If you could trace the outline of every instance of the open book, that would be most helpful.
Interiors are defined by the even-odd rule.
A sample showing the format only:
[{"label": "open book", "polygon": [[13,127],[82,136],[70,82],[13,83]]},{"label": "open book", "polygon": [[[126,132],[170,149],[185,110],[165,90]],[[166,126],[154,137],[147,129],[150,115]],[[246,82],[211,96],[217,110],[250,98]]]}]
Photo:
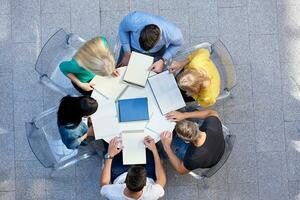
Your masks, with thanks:
[{"label": "open book", "polygon": [[134,52],[132,52],[130,58],[123,80],[123,81],[136,85],[143,87],[145,87],[149,73],[150,73],[148,69],[152,65],[154,58],[150,56],[145,55],[140,53]]},{"label": "open book", "polygon": [[144,143],[145,134],[143,130],[138,130],[140,131],[134,131],[122,132],[122,142],[123,150],[122,148],[123,158],[123,163],[124,165],[141,164],[146,164],[146,151]]},{"label": "open book", "polygon": [[169,73],[169,71],[164,71],[164,72],[148,78],[149,83],[152,90],[155,98],[162,114],[164,115],[169,112],[172,111],[179,109],[186,106],[186,105],[178,87],[175,79],[173,74]]},{"label": "open book", "polygon": [[160,133],[164,131],[168,131],[172,132],[173,131],[176,124],[175,122],[172,122],[168,120],[159,112],[154,112],[151,117],[150,120],[146,126],[145,129],[148,129],[154,132],[159,135],[160,135]]},{"label": "open book", "polygon": [[128,86],[128,85],[123,82],[122,79],[126,70],[126,67],[120,67],[122,68],[118,68],[120,75],[117,77],[113,77],[112,75],[108,76],[100,76],[96,75],[90,82],[95,84],[94,88],[104,96],[107,98],[114,100],[114,101],[118,99],[123,92],[125,91]]},{"label": "open book", "polygon": [[91,96],[92,97],[97,100],[98,104],[98,108],[96,112],[92,115],[91,116],[95,137],[96,140],[105,138],[109,137],[113,137],[119,135],[121,131],[120,132],[119,126],[116,108],[115,102],[113,100],[107,99],[97,91],[94,90]]}]

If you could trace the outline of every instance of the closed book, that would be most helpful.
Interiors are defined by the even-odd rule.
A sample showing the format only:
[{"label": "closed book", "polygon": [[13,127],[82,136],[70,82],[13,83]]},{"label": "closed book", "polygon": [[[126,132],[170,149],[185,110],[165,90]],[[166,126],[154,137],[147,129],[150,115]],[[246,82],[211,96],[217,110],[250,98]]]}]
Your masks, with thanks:
[{"label": "closed book", "polygon": [[143,120],[147,120],[149,119],[148,104],[148,99],[146,97],[142,98],[124,99],[118,100],[119,122],[139,121]]}]

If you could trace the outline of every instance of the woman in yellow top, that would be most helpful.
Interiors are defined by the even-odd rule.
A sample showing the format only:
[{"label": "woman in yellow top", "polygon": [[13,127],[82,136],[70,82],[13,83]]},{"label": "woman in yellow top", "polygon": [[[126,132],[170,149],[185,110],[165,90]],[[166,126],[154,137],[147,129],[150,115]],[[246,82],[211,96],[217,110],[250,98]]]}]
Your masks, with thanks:
[{"label": "woman in yellow top", "polygon": [[200,106],[205,107],[211,106],[215,104],[216,100],[219,95],[220,91],[220,76],[218,71],[215,65],[210,58],[210,52],[206,49],[199,49],[190,54],[186,59],[179,61],[173,61],[170,66],[169,71],[173,73],[178,70],[183,68],[183,70],[177,77],[177,81],[178,85],[182,90],[186,92],[187,95],[193,97],[193,99],[197,101]]}]

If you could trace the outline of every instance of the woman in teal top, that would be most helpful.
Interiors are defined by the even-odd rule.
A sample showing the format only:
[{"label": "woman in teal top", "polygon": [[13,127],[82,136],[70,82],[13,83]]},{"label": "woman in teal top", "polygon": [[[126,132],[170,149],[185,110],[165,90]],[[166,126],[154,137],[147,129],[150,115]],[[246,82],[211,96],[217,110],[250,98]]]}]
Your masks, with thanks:
[{"label": "woman in teal top", "polygon": [[64,75],[68,77],[72,82],[72,83],[77,90],[84,95],[90,95],[93,89],[93,84],[89,82],[93,79],[96,74],[102,76],[112,75],[117,76],[119,75],[118,72],[115,68],[115,62],[113,57],[108,47],[108,43],[105,37],[101,36],[100,37],[96,37],[88,41],[80,47],[75,55],[72,60],[63,62],[59,65],[60,69]]}]

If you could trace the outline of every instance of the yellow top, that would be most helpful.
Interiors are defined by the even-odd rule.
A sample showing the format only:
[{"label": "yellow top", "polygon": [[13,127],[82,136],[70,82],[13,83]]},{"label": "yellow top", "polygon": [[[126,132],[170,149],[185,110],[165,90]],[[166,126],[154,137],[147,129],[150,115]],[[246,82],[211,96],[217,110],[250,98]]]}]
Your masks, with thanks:
[{"label": "yellow top", "polygon": [[200,69],[205,70],[209,77],[211,82],[210,83],[209,87],[202,90],[201,91],[198,95],[193,95],[192,97],[197,101],[200,106],[206,107],[214,105],[218,96],[219,96],[220,90],[220,76],[218,71],[215,65],[210,58],[210,54],[208,50],[206,49],[201,49],[194,51],[188,58],[189,62],[188,66],[185,67],[187,68]]}]

